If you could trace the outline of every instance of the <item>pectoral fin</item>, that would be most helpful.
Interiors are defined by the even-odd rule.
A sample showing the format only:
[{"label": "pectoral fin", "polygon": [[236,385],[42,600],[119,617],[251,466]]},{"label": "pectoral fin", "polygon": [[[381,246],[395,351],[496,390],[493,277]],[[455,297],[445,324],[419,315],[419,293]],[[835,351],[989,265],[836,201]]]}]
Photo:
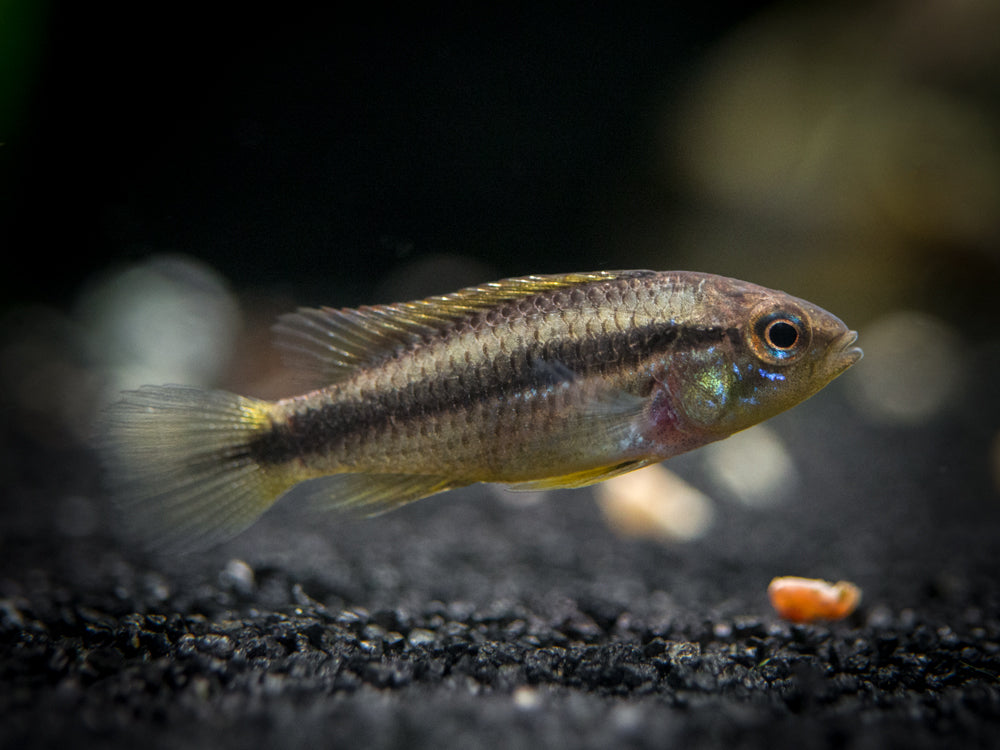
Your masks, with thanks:
[{"label": "pectoral fin", "polygon": [[[642,466],[655,460],[642,455],[642,437],[639,430],[647,405],[646,399],[617,387],[597,376],[580,377],[559,362],[544,361],[535,364],[552,388],[572,389],[570,403],[559,417],[559,430],[545,430],[539,434],[519,437],[526,455],[531,456],[536,465],[551,466],[555,476],[511,484],[514,488],[532,490],[560,487],[577,487],[589,485]],[[589,467],[566,472],[570,467]]]}]

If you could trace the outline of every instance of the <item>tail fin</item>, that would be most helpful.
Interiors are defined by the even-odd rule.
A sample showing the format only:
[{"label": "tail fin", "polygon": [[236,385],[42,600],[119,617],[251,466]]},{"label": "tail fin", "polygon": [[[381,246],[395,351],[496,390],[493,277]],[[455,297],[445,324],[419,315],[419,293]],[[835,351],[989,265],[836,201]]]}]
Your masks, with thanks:
[{"label": "tail fin", "polygon": [[152,550],[177,552],[206,547],[229,538],[251,525],[291,484],[279,471],[266,469],[253,459],[250,449],[252,438],[271,427],[270,403],[234,395],[179,386],[148,386],[123,394],[123,400],[111,406],[100,426],[97,437],[98,449],[106,469],[114,501],[123,514],[127,530]]}]

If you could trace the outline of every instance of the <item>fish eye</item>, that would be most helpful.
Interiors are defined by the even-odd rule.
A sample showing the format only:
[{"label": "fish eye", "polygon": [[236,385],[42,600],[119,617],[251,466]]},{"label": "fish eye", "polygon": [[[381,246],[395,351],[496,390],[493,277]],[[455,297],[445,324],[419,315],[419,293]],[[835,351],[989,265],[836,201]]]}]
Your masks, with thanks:
[{"label": "fish eye", "polygon": [[783,364],[791,362],[807,348],[809,338],[807,329],[799,315],[787,310],[777,310],[760,316],[752,326],[753,338],[752,345],[757,354],[763,359],[775,364]]},{"label": "fish eye", "polygon": [[764,338],[768,344],[777,349],[787,350],[793,347],[797,340],[799,335],[797,327],[792,321],[784,319],[778,319],[769,323],[766,328],[764,334]]}]

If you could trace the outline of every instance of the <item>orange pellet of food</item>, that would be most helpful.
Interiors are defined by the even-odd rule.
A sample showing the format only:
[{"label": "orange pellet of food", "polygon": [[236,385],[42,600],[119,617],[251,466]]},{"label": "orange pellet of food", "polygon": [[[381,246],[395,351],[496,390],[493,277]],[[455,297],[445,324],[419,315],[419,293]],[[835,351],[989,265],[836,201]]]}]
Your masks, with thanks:
[{"label": "orange pellet of food", "polygon": [[855,610],[861,599],[861,591],[855,584],[845,581],[840,581],[834,584],[822,580],[790,576],[773,578],[768,588],[768,593],[772,606],[781,617],[794,622],[802,623],[820,620],[838,620],[847,617]]}]

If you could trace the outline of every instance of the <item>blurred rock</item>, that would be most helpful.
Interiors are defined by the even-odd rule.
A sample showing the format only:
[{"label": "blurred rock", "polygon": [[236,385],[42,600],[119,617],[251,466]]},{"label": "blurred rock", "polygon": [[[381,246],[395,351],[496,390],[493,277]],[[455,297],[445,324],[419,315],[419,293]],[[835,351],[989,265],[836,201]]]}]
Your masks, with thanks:
[{"label": "blurred rock", "polygon": [[644,537],[672,541],[689,541],[704,535],[712,523],[713,513],[712,500],[659,463],[654,465],[616,477],[595,486],[597,500],[610,526],[626,536]]},{"label": "blurred rock", "polygon": [[77,307],[77,317],[84,329],[85,340],[92,360],[106,372],[110,399],[119,391],[147,384],[173,383],[204,386],[215,384],[229,363],[240,326],[239,307],[225,280],[211,268],[192,258],[175,255],[155,255],[141,263],[125,268],[112,270],[93,282],[81,295]]},{"label": "blurred rock", "polygon": [[954,403],[964,377],[965,358],[961,341],[951,327],[930,315],[913,311],[899,311],[878,319],[862,331],[865,353],[865,376],[856,380],[854,386],[848,392],[859,414],[869,421],[896,424],[914,424],[928,420],[938,415]]},{"label": "blurred rock", "polygon": [[708,475],[727,493],[749,506],[764,507],[779,504],[798,488],[799,478],[791,457],[776,433],[766,425],[758,425],[705,447],[700,454],[707,468]]}]

